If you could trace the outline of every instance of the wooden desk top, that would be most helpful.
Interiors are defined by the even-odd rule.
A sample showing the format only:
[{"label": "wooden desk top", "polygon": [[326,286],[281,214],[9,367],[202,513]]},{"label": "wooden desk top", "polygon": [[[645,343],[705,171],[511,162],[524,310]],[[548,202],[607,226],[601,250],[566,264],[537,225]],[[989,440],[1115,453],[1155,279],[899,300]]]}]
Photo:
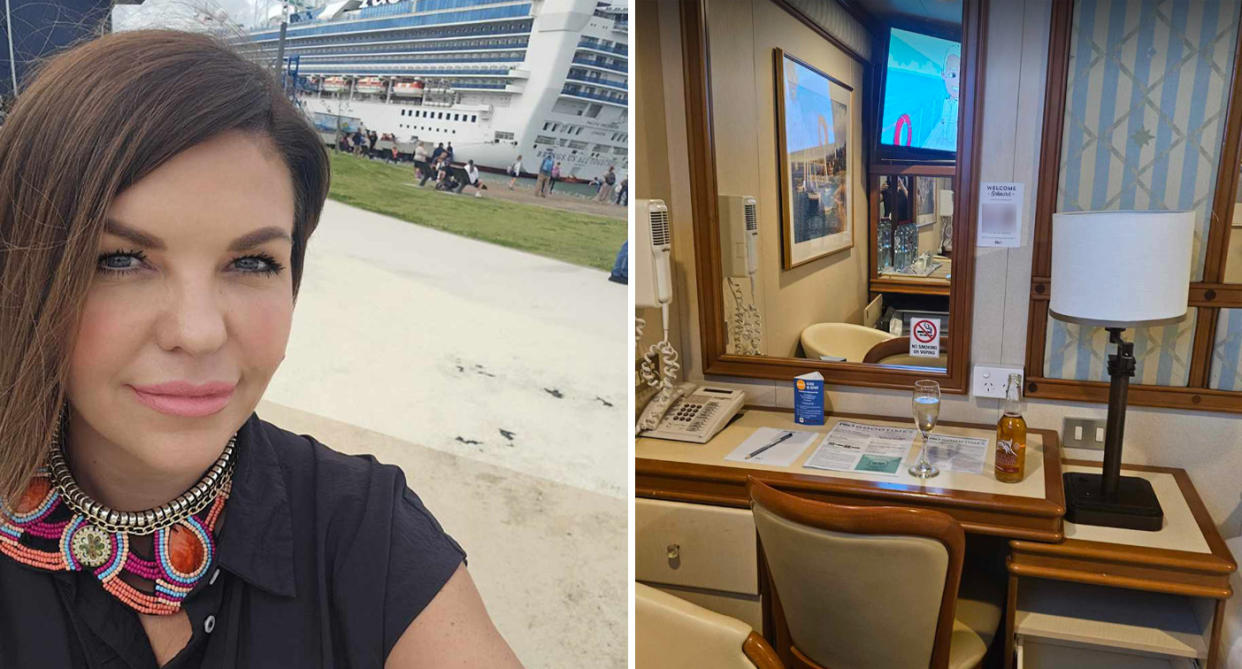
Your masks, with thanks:
[{"label": "wooden desk top", "polygon": [[[1122,465],[1123,474],[1145,478],[1152,483],[1165,514],[1164,527],[1154,532],[1083,525],[1065,522],[1065,541],[1053,544],[1016,540],[1010,542],[1012,551],[1009,568],[1012,574],[1184,595],[1222,599],[1230,596],[1229,575],[1235,571],[1237,565],[1185,471],[1177,468],[1134,465]],[[1100,464],[1087,461],[1068,460],[1063,463],[1067,471],[1100,471]]]},{"label": "wooden desk top", "polygon": [[989,444],[983,474],[944,472],[925,483],[909,475],[904,469],[918,454],[917,438],[898,475],[806,469],[801,465],[815,450],[810,447],[788,468],[724,460],[725,456],[759,427],[826,432],[841,420],[912,428],[912,419],[844,414],[829,415],[824,426],[797,425],[789,410],[750,408],[706,445],[646,438],[636,439],[636,495],[642,497],[740,507],[750,506],[744,487],[748,474],[782,490],[843,504],[896,504],[941,510],[957,518],[967,531],[1037,541],[1060,541],[1063,537],[1064,494],[1062,485],[1059,444],[1055,431],[1028,429],[1027,474],[1023,481],[1012,485],[996,481],[993,474],[995,427],[945,422],[935,427],[938,434],[988,438]]}]

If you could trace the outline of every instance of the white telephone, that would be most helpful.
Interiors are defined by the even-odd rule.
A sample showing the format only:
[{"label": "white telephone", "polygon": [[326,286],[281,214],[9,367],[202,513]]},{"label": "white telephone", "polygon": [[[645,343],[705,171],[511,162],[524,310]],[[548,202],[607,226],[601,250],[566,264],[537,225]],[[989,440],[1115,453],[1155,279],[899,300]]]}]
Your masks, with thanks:
[{"label": "white telephone", "polygon": [[[752,196],[720,195],[718,209],[721,225],[722,263],[727,288],[733,298],[733,318],[727,329],[730,335],[730,353],[745,355],[762,355],[762,316],[756,305],[756,275],[759,268],[759,233],[757,215],[757,200]],[[748,278],[750,296],[746,298],[739,282]]]},{"label": "white telephone", "polygon": [[639,431],[637,436],[658,438],[699,443],[705,443],[722,430],[739,411],[744,403],[745,395],[744,391],[708,386],[697,387],[691,382],[680,386],[665,399],[658,396],[648,405],[639,421],[639,426],[649,425],[658,420],[653,429]]}]

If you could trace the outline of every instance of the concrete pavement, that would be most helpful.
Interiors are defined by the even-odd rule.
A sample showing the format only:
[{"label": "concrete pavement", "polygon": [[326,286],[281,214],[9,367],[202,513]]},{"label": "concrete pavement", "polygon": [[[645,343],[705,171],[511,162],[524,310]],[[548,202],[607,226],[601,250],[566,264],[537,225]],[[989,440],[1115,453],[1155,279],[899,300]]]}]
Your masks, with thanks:
[{"label": "concrete pavement", "polygon": [[470,570],[498,627],[527,667],[625,666],[627,621],[627,373],[626,287],[606,281],[606,273],[427,229],[328,200],[319,228],[311,240],[286,358],[257,410],[261,417],[292,431],[310,434],[338,451],[375,454],[379,460],[403,466],[411,487],[469,553]]}]

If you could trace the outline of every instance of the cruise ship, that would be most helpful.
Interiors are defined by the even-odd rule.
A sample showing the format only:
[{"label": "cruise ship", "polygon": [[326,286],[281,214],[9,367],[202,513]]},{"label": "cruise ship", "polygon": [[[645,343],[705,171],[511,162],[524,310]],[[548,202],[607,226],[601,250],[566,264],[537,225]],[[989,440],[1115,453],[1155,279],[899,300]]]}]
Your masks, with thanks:
[{"label": "cruise ship", "polygon": [[[298,102],[318,124],[331,132],[338,119],[360,121],[369,130],[395,136],[399,142],[452,143],[456,161],[472,159],[482,167],[506,171],[520,154],[525,172],[537,172],[539,157],[551,148],[565,177],[589,180],[613,168],[620,178],[628,173],[628,6],[622,2],[593,0],[339,0],[290,14],[285,39],[286,70],[296,70]],[[278,8],[265,24],[246,33],[240,46],[274,62],[278,51],[280,15]]]}]

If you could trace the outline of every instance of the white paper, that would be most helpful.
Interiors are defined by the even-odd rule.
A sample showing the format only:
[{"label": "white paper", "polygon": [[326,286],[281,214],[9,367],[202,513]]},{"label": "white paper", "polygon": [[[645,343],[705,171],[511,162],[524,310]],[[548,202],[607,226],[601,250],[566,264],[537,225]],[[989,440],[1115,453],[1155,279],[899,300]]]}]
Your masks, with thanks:
[{"label": "white paper", "polygon": [[[822,433],[810,431],[783,430],[761,426],[736,448],[726,456],[726,460],[775,466],[790,466]],[[751,453],[771,443],[787,433],[792,433],[792,436],[752,457],[748,457]]]},{"label": "white paper", "polygon": [[920,318],[911,319],[909,342],[909,354],[914,357],[938,358],[940,354],[940,319],[934,318]]},{"label": "white paper", "polygon": [[1022,217],[1024,209],[1024,184],[1019,182],[982,182],[980,186],[980,194],[977,243],[981,247],[1019,247],[1021,243]]},{"label": "white paper", "polygon": [[929,438],[927,448],[927,459],[941,471],[953,471],[967,473],[982,474],[986,460],[987,450],[990,440],[985,438],[945,436],[933,433]]},{"label": "white paper", "polygon": [[900,471],[902,462],[912,446],[915,433],[912,429],[870,425],[848,422],[840,422],[826,435],[823,442],[805,463],[805,467],[830,470],[863,472],[894,475]]}]

